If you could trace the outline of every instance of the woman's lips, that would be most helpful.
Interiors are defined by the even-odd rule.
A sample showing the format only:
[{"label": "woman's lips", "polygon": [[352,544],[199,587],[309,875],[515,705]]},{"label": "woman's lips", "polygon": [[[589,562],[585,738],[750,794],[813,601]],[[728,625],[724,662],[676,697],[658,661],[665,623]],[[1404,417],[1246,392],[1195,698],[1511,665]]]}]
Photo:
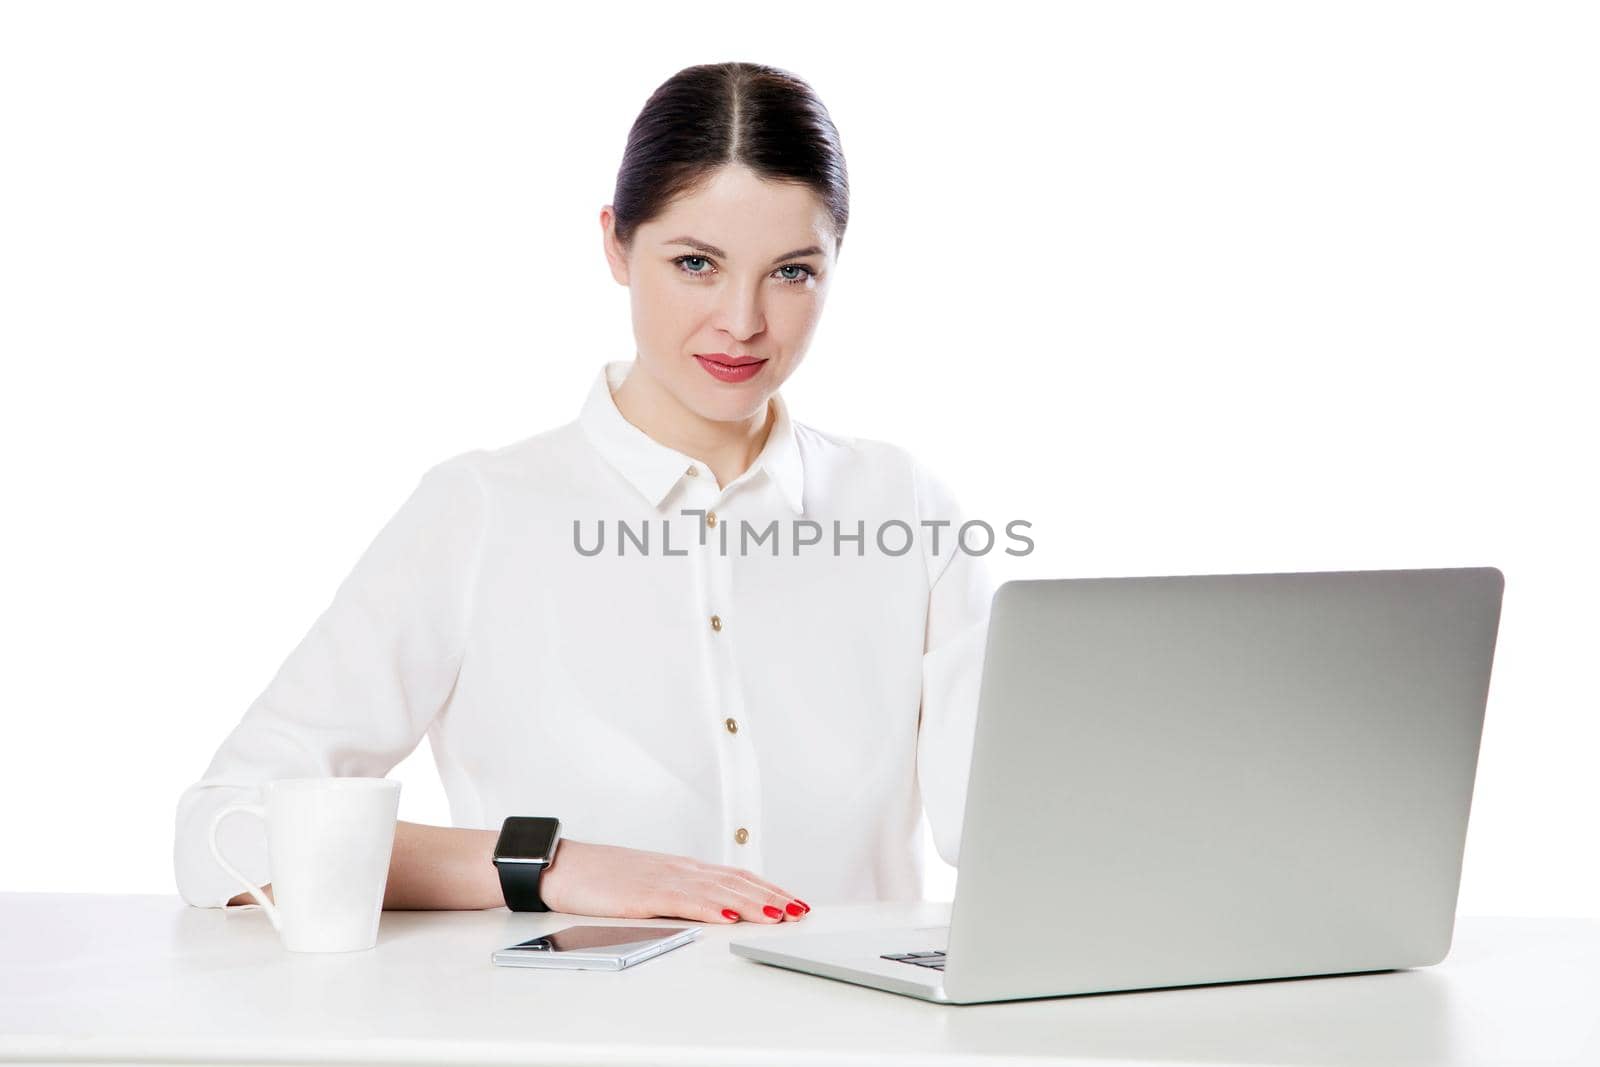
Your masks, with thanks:
[{"label": "woman's lips", "polygon": [[718,361],[711,357],[696,355],[694,357],[707,372],[719,381],[731,383],[738,383],[750,380],[764,367],[766,360],[759,360],[739,365],[732,365]]}]

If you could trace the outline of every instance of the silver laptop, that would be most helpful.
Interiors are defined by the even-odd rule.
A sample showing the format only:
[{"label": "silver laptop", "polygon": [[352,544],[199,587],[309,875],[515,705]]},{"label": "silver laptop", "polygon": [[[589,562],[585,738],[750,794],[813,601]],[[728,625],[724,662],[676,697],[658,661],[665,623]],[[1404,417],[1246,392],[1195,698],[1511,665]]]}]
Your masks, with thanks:
[{"label": "silver laptop", "polygon": [[957,885],[948,927],[811,934],[800,924],[733,941],[732,952],[762,962],[939,1002],[966,1003],[1418,967],[1441,962],[1451,945],[1465,837],[1503,591],[1499,569],[1473,568],[1009,581],[998,588],[992,604],[961,842]]}]

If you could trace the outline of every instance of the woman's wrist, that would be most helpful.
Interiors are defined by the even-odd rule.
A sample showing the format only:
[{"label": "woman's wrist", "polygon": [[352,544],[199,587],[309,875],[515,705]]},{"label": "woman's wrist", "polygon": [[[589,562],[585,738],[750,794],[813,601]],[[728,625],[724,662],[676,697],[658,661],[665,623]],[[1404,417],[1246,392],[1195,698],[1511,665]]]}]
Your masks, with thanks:
[{"label": "woman's wrist", "polygon": [[561,867],[562,853],[575,843],[566,838],[559,838],[552,859],[540,876],[539,887],[540,898],[550,911],[561,910],[550,903],[552,899],[558,898],[567,882],[571,867]]},{"label": "woman's wrist", "polygon": [[402,821],[397,824],[384,903],[385,910],[481,910],[502,904],[497,872],[491,861],[496,837],[495,831],[419,824]]},{"label": "woman's wrist", "polygon": [[499,830],[475,830],[476,838],[473,842],[466,865],[471,868],[463,882],[474,887],[474,891],[480,902],[474,906],[480,910],[504,906],[504,897],[497,866],[493,862],[494,851],[499,837]]}]

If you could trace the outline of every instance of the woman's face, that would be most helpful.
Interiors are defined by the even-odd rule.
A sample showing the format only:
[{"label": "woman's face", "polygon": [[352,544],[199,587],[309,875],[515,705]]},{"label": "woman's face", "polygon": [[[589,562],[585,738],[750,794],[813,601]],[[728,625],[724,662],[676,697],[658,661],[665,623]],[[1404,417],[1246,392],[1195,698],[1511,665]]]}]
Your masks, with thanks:
[{"label": "woman's face", "polygon": [[802,359],[819,318],[836,256],[831,216],[809,186],[764,181],[743,165],[721,167],[696,191],[679,198],[661,215],[637,228],[631,249],[625,254],[615,240],[612,206],[601,209],[606,253],[614,278],[629,287],[638,366],[689,411],[709,420],[730,421],[756,417]]}]

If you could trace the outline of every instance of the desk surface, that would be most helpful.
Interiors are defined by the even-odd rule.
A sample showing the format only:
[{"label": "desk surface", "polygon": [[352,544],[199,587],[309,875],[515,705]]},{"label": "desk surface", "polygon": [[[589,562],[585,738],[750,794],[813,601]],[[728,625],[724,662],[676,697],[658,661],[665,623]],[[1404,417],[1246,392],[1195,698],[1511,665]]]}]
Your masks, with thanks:
[{"label": "desk surface", "polygon": [[702,926],[699,941],[619,973],[498,968],[488,960],[491,950],[577,922],[623,923],[550,913],[472,912],[385,912],[373,951],[325,955],[286,953],[260,909],[190,909],[177,896],[0,893],[0,1061],[311,1062],[640,1064],[668,1061],[714,1064],[939,1063],[1201,1064],[1600,1064],[1600,921],[1575,919],[1461,918],[1450,956],[1439,966],[1411,971],[973,1005],[940,1005],[757,963],[728,952],[729,939],[825,930],[944,923],[949,905],[935,903],[818,907],[792,926]]}]

